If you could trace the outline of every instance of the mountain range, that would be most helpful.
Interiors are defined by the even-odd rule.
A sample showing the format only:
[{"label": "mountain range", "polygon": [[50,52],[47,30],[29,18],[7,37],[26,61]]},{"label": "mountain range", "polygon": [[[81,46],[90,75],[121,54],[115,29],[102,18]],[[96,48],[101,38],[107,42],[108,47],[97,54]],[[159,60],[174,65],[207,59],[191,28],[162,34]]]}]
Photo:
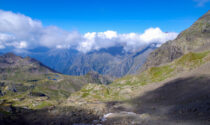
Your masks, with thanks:
[{"label": "mountain range", "polygon": [[34,58],[40,61],[47,66],[61,73],[67,74],[70,75],[84,75],[91,71],[97,72],[100,74],[108,76],[114,78],[121,77],[127,74],[134,74],[141,66],[145,61],[148,54],[158,47],[155,46],[158,44],[154,43],[137,50],[139,51],[131,52],[126,52],[122,46],[116,46],[108,48],[103,48],[99,50],[95,50],[85,53],[72,49],[55,49],[51,50],[46,48],[41,47],[31,50],[27,53],[19,54],[22,56],[29,56]]}]

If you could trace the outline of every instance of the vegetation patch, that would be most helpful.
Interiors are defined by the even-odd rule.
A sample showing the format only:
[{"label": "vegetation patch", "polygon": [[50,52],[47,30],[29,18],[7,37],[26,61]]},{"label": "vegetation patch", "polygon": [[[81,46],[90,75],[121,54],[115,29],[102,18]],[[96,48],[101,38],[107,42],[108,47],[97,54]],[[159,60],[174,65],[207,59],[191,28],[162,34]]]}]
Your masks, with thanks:
[{"label": "vegetation patch", "polygon": [[210,53],[208,50],[207,52],[197,53],[193,53],[191,52],[183,56],[175,62],[176,65],[189,66],[194,66],[202,64],[204,60],[203,59]]},{"label": "vegetation patch", "polygon": [[187,69],[193,69],[207,62],[206,56],[207,58],[210,52],[208,50],[207,52],[197,53],[189,53],[170,63],[163,66],[156,67],[152,67],[141,73],[136,75],[129,75],[122,78],[118,79],[111,84],[106,86],[102,85],[89,85],[84,87],[79,91],[75,93],[70,97],[77,97],[77,99],[92,101],[94,100],[103,101],[117,101],[124,100],[128,98],[132,97],[132,95],[136,95],[136,93],[139,87],[150,83],[159,82],[171,77],[175,75],[180,72],[178,69],[183,69],[180,71],[183,71]]}]

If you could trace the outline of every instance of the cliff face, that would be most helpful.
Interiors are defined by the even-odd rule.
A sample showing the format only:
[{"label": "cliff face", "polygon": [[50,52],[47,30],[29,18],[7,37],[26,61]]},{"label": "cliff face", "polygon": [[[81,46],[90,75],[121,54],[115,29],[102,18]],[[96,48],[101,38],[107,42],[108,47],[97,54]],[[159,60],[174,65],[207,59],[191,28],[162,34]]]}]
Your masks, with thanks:
[{"label": "cliff face", "polygon": [[147,69],[149,67],[159,66],[173,61],[173,60],[178,58],[187,53],[190,52],[204,51],[209,49],[210,47],[210,11],[208,11],[208,12],[196,21],[191,27],[184,31],[180,33],[176,39],[172,41],[169,41],[151,53],[148,57],[146,62],[142,68],[141,67],[141,71],[143,71]]}]

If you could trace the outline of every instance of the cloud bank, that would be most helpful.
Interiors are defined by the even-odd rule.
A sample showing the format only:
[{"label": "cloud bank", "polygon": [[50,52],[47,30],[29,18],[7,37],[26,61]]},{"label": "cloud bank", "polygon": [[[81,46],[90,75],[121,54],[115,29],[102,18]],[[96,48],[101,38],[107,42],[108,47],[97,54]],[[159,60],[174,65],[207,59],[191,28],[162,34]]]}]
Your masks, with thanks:
[{"label": "cloud bank", "polygon": [[93,50],[97,50],[101,48],[106,48],[118,45],[124,46],[125,50],[134,51],[140,47],[147,45],[151,43],[157,43],[161,44],[169,40],[172,40],[176,38],[178,34],[174,32],[170,32],[166,33],[159,28],[151,28],[147,29],[144,33],[140,34],[135,33],[119,34],[115,31],[95,32],[89,32],[84,34],[80,34],[80,33],[76,31],[68,32],[59,28],[55,26],[51,26],[45,27],[42,25],[41,21],[31,19],[31,18],[22,14],[10,12],[11,11],[6,11],[0,10],[0,50],[9,47],[13,47],[16,49],[26,49],[24,50],[30,49],[41,46],[49,48],[55,48],[60,49],[71,48],[76,49],[83,52],[87,52]]}]

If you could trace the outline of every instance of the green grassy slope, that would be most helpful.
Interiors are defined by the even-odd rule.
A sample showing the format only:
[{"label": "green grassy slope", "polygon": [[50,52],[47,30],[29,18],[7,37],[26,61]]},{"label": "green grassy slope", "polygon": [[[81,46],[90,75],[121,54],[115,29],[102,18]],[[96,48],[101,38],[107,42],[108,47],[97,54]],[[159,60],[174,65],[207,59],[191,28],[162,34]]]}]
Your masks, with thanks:
[{"label": "green grassy slope", "polygon": [[119,101],[126,100],[130,98],[132,98],[138,95],[138,88],[144,85],[151,83],[159,82],[167,79],[168,78],[175,76],[180,73],[185,71],[189,71],[196,68],[209,61],[210,61],[210,51],[205,51],[207,52],[195,53],[190,53],[186,54],[170,63],[157,67],[152,67],[141,73],[136,75],[129,75],[115,81],[111,84],[107,86],[103,85],[95,85],[89,84],[85,86],[79,91],[71,95],[70,99],[72,100],[79,101],[89,102],[96,101]]},{"label": "green grassy slope", "polygon": [[64,101],[68,98],[70,94],[82,89],[80,88],[88,83],[92,83],[103,82],[109,83],[110,81],[103,77],[97,74],[89,74],[85,76],[70,76],[61,74],[54,71],[43,65],[37,61],[28,57],[24,58],[15,55],[11,53],[0,56],[0,103],[1,107],[5,105],[10,105],[14,107],[23,107],[29,109],[39,109],[51,106],[57,105]]}]

